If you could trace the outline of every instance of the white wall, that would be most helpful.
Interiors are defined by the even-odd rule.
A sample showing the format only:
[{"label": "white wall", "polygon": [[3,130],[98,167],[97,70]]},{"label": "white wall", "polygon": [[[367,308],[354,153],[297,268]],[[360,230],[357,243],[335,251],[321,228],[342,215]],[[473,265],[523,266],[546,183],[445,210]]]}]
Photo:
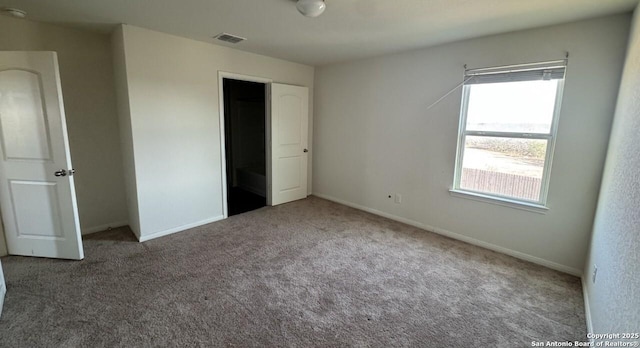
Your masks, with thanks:
[{"label": "white wall", "polygon": [[92,232],[112,226],[126,224],[127,217],[121,159],[111,56],[110,40],[108,35],[0,16],[0,50],[43,50],[56,51],[58,55],[72,162],[76,171],[75,181],[81,227],[84,232]]},{"label": "white wall", "polygon": [[[590,256],[586,264],[584,282],[587,306],[590,312],[593,331],[599,333],[640,332],[640,180],[638,176],[640,169],[640,77],[640,10],[636,9],[618,100],[596,216],[591,244]],[[593,264],[599,266],[595,285],[592,281]]]},{"label": "white wall", "polygon": [[126,204],[129,220],[129,226],[136,236],[140,237],[140,231],[138,205],[138,199],[135,170],[135,161],[134,157],[129,98],[128,79],[125,58],[124,35],[123,26],[118,26],[113,32],[111,37],[115,86],[117,105],[117,109],[119,120],[119,126],[122,154],[124,179],[126,194]]},{"label": "white wall", "polygon": [[270,78],[277,82],[311,87],[312,94],[314,68],[289,62],[130,26],[124,25],[122,29],[130,111],[130,123],[133,147],[124,151],[132,151],[134,160],[139,212],[139,238],[145,240],[222,218],[223,214],[218,86],[218,71]]},{"label": "white wall", "polygon": [[[434,231],[488,247],[574,274],[581,274],[585,260],[623,59],[629,24],[629,15],[618,15],[586,21],[486,37],[397,54],[316,68],[314,140],[314,194],[366,209]],[[430,110],[425,108],[462,81],[464,63],[471,68],[563,59],[566,51],[570,54],[548,201],[549,211],[543,214],[450,196],[449,190],[453,180],[461,91],[454,93]],[[403,194],[403,203],[396,204],[386,196],[395,193]]]}]

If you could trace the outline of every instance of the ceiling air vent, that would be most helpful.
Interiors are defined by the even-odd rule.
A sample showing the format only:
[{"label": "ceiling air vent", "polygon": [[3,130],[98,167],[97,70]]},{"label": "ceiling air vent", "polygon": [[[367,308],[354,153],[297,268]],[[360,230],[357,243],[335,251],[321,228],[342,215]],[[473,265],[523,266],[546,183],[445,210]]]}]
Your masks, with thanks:
[{"label": "ceiling air vent", "polygon": [[245,38],[233,35],[226,33],[222,33],[215,36],[213,37],[218,40],[235,44],[245,40],[247,39]]}]

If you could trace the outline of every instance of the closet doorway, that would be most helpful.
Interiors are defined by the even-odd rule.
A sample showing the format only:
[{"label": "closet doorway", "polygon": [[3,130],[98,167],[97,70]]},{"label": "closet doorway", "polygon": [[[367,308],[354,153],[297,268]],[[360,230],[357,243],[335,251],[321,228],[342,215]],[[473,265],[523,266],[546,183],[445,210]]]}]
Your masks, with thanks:
[{"label": "closet doorway", "polygon": [[263,82],[249,81],[223,77],[222,84],[223,89],[225,149],[227,207],[228,217],[253,210],[267,205],[267,163],[268,135],[267,122],[268,113],[267,94],[267,84]]}]

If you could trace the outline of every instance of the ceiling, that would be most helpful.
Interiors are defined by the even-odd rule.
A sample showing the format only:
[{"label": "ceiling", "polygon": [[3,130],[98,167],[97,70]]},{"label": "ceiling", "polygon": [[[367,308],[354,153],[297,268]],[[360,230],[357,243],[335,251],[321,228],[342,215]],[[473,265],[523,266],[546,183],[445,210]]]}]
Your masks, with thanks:
[{"label": "ceiling", "polygon": [[[423,47],[458,40],[630,11],[636,6],[639,0],[326,0],[327,8],[324,14],[317,18],[307,18],[296,12],[295,0],[19,0],[0,0],[0,7],[15,7],[28,12],[28,19],[109,32],[119,22],[194,39],[233,47],[242,50],[316,66]],[[220,42],[211,38],[222,31],[248,38],[248,40],[235,45]]]}]

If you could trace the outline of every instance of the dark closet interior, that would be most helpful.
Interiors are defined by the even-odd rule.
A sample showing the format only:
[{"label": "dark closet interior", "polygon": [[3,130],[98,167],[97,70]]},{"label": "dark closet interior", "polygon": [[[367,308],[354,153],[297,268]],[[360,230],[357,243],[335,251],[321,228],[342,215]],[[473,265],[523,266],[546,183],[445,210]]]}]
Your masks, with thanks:
[{"label": "dark closet interior", "polygon": [[227,191],[227,204],[229,216],[235,215],[256,209],[266,205],[266,98],[266,87],[265,83],[260,83],[229,79],[223,79],[224,108]]}]

